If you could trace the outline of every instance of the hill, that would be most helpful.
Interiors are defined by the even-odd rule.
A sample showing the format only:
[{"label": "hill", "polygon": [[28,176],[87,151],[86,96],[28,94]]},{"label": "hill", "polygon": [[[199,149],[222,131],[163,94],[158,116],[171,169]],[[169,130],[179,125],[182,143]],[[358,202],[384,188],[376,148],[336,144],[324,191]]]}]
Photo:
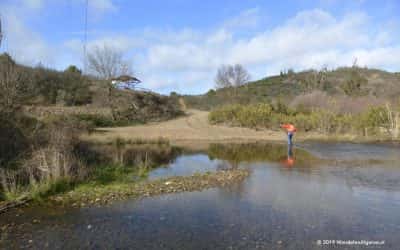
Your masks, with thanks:
[{"label": "hill", "polygon": [[8,97],[13,96],[13,104],[19,106],[23,106],[26,112],[38,118],[47,117],[53,115],[86,115],[86,119],[91,118],[110,119],[116,121],[120,124],[124,123],[157,121],[173,118],[181,113],[177,98],[162,95],[148,91],[139,91],[114,88],[109,81],[100,80],[90,76],[83,75],[81,71],[73,65],[62,71],[58,71],[46,68],[40,65],[36,67],[29,67],[17,64],[13,60],[9,55],[4,54],[0,56],[0,70],[2,85],[2,91],[0,98],[6,105]]},{"label": "hill", "polygon": [[328,97],[341,100],[341,102],[347,102],[352,101],[377,103],[396,100],[400,93],[400,73],[392,73],[381,70],[356,67],[343,67],[332,71],[324,70],[319,71],[313,70],[305,71],[296,73],[292,71],[287,72],[277,76],[273,76],[251,82],[243,86],[236,88],[226,88],[215,90],[211,90],[202,95],[189,95],[183,96],[187,107],[205,110],[209,110],[216,107],[228,104],[244,104],[264,102],[273,102],[279,100],[289,105],[293,105],[298,104],[306,99],[325,99]]}]

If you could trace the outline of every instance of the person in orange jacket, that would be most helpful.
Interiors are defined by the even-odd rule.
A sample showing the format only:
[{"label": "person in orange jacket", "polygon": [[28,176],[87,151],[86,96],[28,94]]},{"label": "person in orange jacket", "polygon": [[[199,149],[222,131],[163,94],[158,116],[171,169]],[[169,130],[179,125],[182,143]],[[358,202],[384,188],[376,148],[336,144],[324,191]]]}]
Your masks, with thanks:
[{"label": "person in orange jacket", "polygon": [[297,130],[295,126],[292,124],[289,123],[285,124],[281,124],[281,126],[280,127],[286,130],[288,137],[288,144],[291,145],[292,145],[292,139],[294,134]]}]

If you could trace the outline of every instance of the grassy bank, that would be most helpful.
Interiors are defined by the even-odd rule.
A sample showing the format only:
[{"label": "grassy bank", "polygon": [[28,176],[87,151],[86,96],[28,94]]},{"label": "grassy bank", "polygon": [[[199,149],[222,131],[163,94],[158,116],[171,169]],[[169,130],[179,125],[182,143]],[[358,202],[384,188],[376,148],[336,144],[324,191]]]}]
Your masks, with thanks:
[{"label": "grassy bank", "polygon": [[[249,174],[249,170],[237,169],[233,169],[226,171],[209,172],[190,176],[178,176],[150,181],[146,181],[144,177],[147,175],[147,171],[131,171],[119,166],[110,166],[102,169],[90,180],[78,183],[67,180],[60,180],[47,186],[43,185],[31,192],[28,201],[35,204],[59,205],[77,207],[83,207],[97,205],[103,205],[113,201],[128,198],[138,198],[158,195],[170,193],[198,191],[209,188],[218,187],[222,187],[242,182]],[[7,211],[2,209],[12,202],[0,202],[0,213]],[[23,200],[19,198],[16,202]],[[27,203],[21,203],[22,206]],[[14,207],[10,205],[10,209]]]},{"label": "grassy bank", "polygon": [[20,200],[27,200],[35,202],[41,202],[46,201],[49,197],[71,191],[77,189],[88,189],[95,188],[98,186],[104,187],[110,185],[110,186],[118,184],[118,185],[130,183],[140,180],[147,176],[149,169],[144,167],[134,168],[129,168],[119,165],[107,165],[103,166],[99,166],[87,177],[83,180],[78,180],[74,178],[60,178],[56,180],[51,180],[44,182],[32,184],[25,186],[20,186],[11,192],[3,192],[3,201],[0,201],[0,205],[8,203],[17,202]]},{"label": "grassy bank", "polygon": [[[67,192],[81,186],[92,187],[107,185],[114,183],[130,183],[138,181],[144,178],[150,170],[163,164],[166,164],[176,157],[181,151],[179,148],[171,146],[167,140],[163,139],[152,141],[137,140],[137,141],[118,139],[108,144],[100,144],[81,142],[78,140],[68,147],[52,148],[54,150],[39,151],[39,161],[37,158],[26,160],[23,165],[17,165],[12,169],[5,169],[1,171],[1,200],[7,202],[20,200],[22,198],[39,201],[56,194]],[[45,166],[48,166],[48,172],[42,172]],[[69,149],[64,151],[64,155],[60,155],[61,149]],[[26,165],[27,162],[37,165]]]},{"label": "grassy bank", "polygon": [[62,204],[76,206],[86,206],[110,203],[115,200],[119,200],[129,197],[136,198],[152,196],[169,193],[196,191],[214,187],[222,187],[243,181],[249,174],[249,170],[237,169],[226,171],[209,172],[201,174],[195,174],[191,176],[177,176],[151,181],[140,181],[136,180],[122,181],[114,181],[109,183],[98,185],[98,183],[88,183],[77,186],[74,190],[65,193],[61,195],[52,196],[50,200],[59,204]]}]

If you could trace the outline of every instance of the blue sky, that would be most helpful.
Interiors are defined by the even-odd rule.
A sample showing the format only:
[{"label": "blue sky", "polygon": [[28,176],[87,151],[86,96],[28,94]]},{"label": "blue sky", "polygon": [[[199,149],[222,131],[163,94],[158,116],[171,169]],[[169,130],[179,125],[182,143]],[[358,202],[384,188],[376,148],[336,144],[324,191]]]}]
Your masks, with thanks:
[{"label": "blue sky", "polygon": [[[97,46],[107,45],[114,47],[124,53],[126,59],[132,63],[134,72],[143,82],[143,86],[162,93],[174,91],[182,93],[203,93],[214,86],[214,75],[219,65],[241,63],[246,67],[254,79],[276,74],[283,69],[292,68],[296,70],[326,67],[333,68],[352,64],[355,58],[360,66],[376,67],[391,71],[400,71],[400,1],[336,0],[261,1],[257,0],[240,1],[226,0],[222,1],[166,0],[129,1],[125,0],[89,0],[88,45],[89,50]],[[10,52],[19,62],[29,65],[43,64],[56,69],[63,69],[72,63],[82,68],[82,56],[84,21],[84,0],[0,0],[0,10],[6,37],[0,50]]]}]

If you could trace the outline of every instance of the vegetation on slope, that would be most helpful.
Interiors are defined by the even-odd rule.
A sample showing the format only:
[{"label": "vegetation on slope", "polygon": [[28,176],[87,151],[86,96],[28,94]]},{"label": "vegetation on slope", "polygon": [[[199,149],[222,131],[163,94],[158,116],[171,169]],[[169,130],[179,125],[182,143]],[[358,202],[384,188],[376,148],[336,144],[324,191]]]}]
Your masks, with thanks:
[{"label": "vegetation on slope", "polygon": [[[94,164],[90,159],[94,157],[92,147],[83,147],[79,139],[81,134],[86,133],[94,126],[111,126],[162,120],[173,118],[181,113],[176,99],[149,92],[142,92],[116,89],[107,82],[83,75],[76,67],[72,66],[63,72],[47,69],[40,66],[33,68],[18,65],[8,54],[2,54],[0,58],[0,200],[13,199],[26,195],[31,197],[35,194],[42,196],[67,189],[77,183],[90,180],[104,171],[100,169],[104,166],[108,167],[112,166],[110,171],[119,171],[114,162],[110,162],[106,164]],[[150,147],[134,152],[135,158],[130,158],[133,163],[130,167],[139,170],[144,163],[147,167],[158,162],[159,156],[152,156]]]},{"label": "vegetation on slope", "polygon": [[349,102],[353,99],[360,106],[366,100],[373,100],[371,102],[396,101],[400,93],[400,75],[397,73],[391,73],[374,69],[356,67],[345,67],[334,70],[310,70],[296,73],[292,71],[281,73],[281,75],[269,77],[248,83],[242,86],[222,88],[215,90],[210,90],[206,94],[194,96],[189,95],[183,96],[187,106],[191,108],[196,108],[204,110],[210,110],[217,107],[230,104],[243,104],[273,102],[279,99],[289,105],[298,98],[317,92],[344,102]]}]

